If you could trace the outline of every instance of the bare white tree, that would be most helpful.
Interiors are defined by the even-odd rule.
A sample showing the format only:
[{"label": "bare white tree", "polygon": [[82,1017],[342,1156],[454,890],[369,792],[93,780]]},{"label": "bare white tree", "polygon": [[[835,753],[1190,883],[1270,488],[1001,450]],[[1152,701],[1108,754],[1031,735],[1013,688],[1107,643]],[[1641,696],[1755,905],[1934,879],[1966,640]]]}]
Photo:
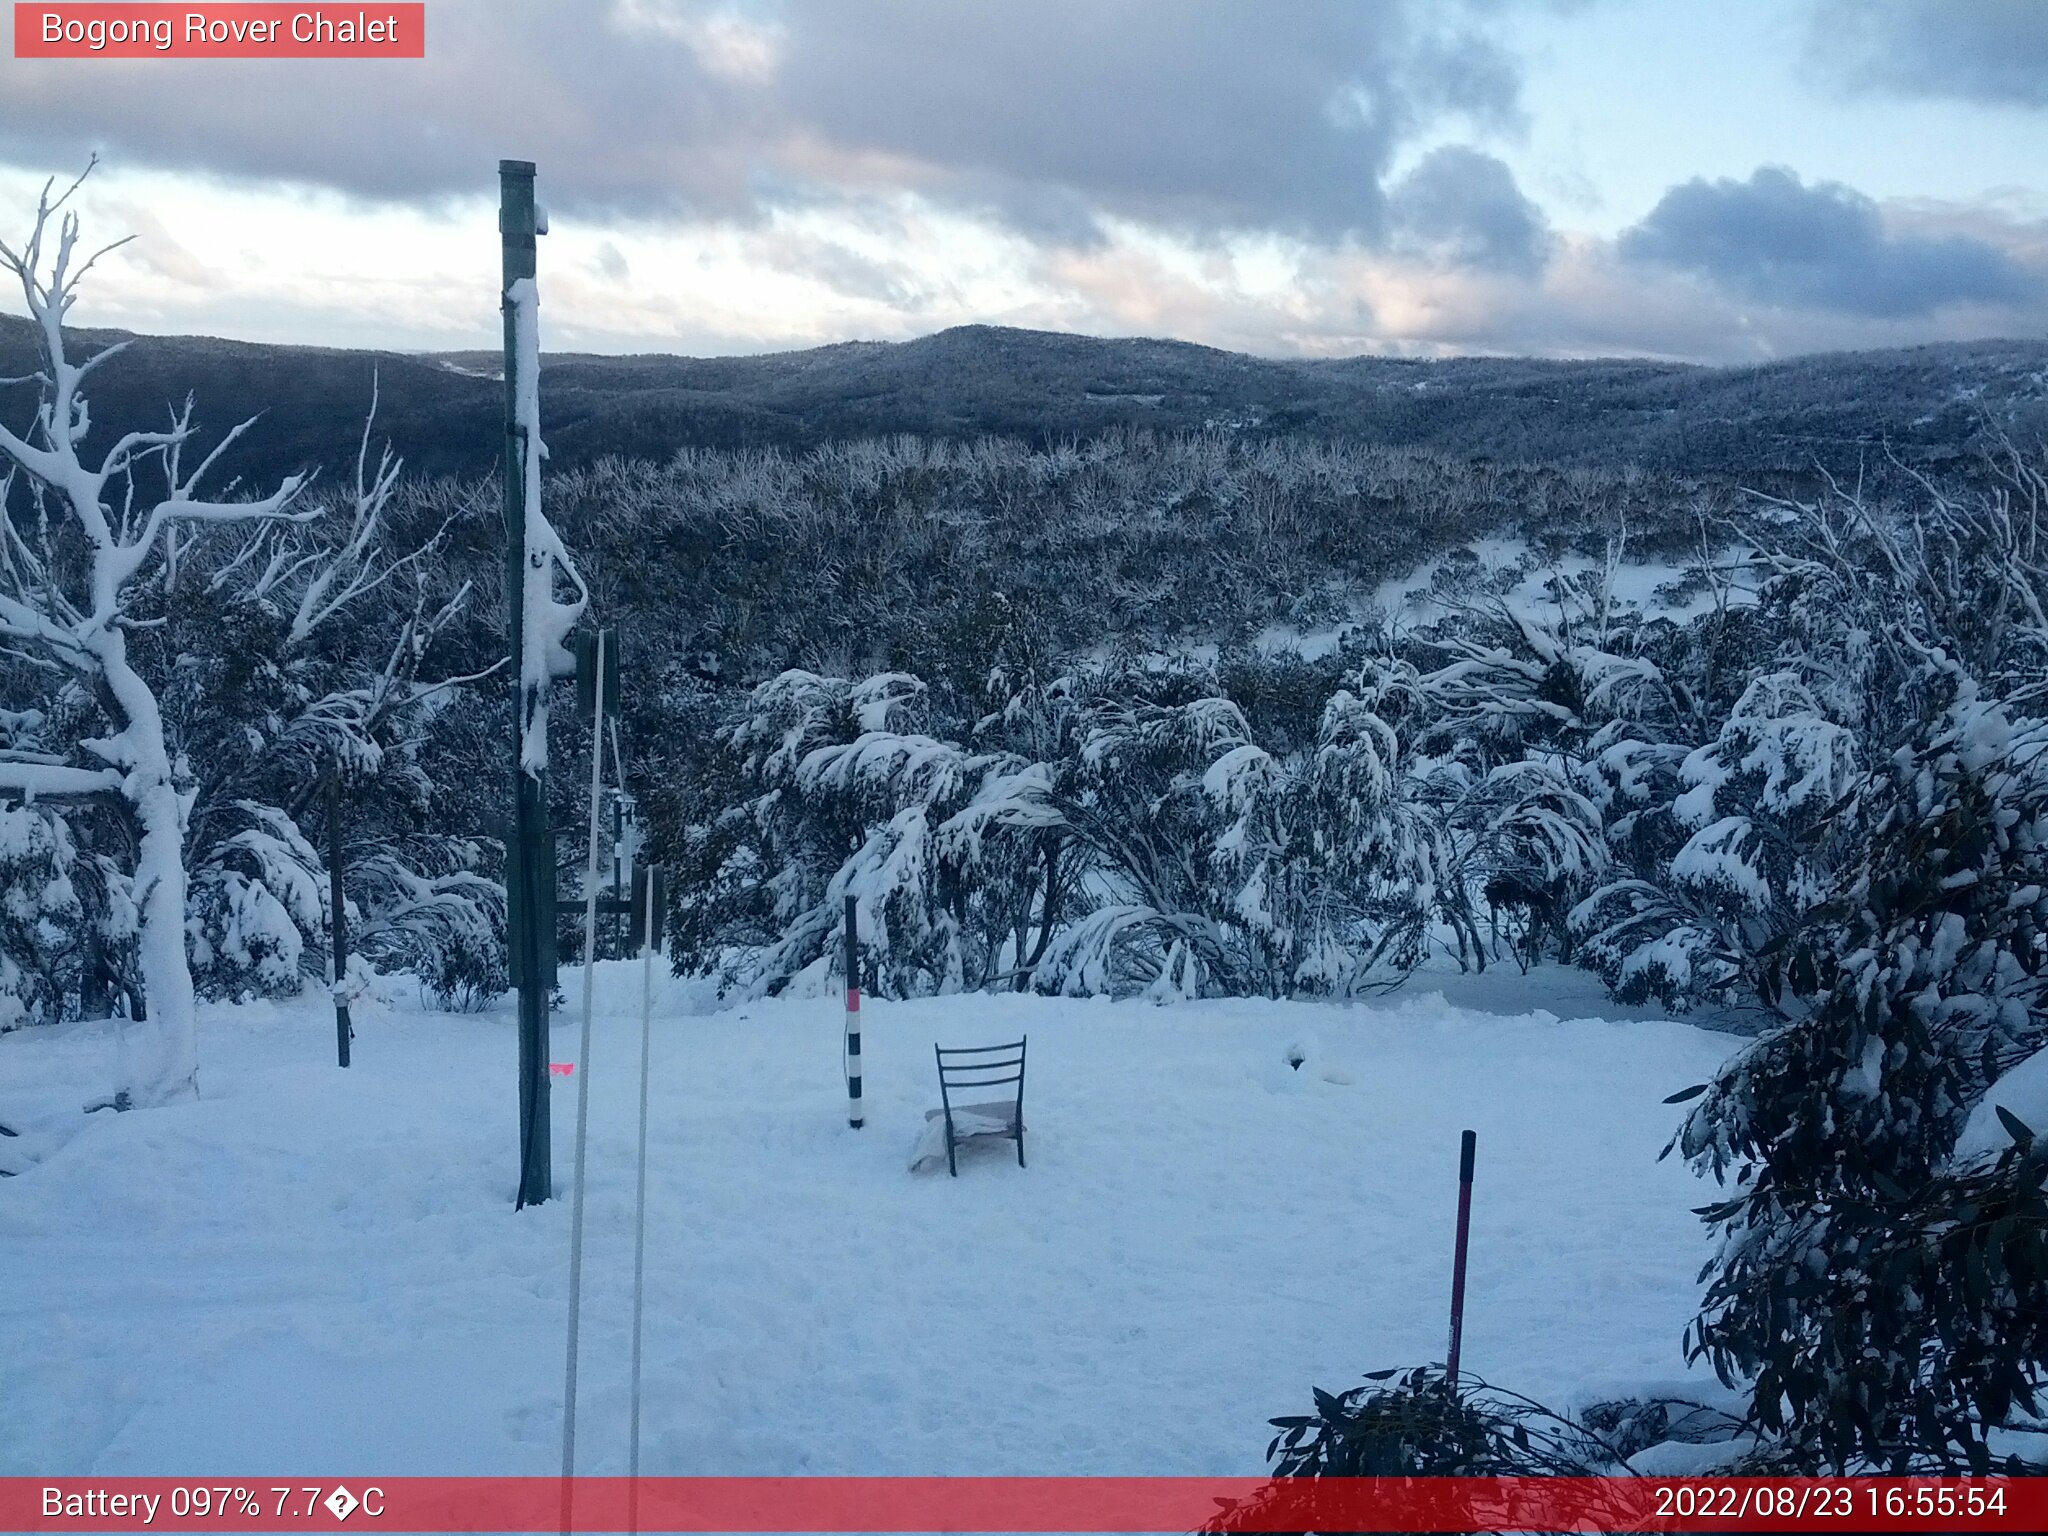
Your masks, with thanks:
[{"label": "bare white tree", "polygon": [[[24,797],[112,794],[124,801],[138,830],[134,893],[147,1022],[130,1030],[115,1102],[142,1107],[197,1096],[194,991],[185,947],[187,798],[167,742],[159,702],[126,651],[136,595],[174,554],[174,541],[195,525],[293,518],[302,477],[289,477],[266,497],[234,499],[232,485],[216,499],[200,490],[224,454],[255,420],[235,426],[187,472],[184,453],[196,436],[190,399],[161,431],[129,431],[89,465],[79,451],[92,423],[84,383],[127,345],[114,343],[75,364],[62,330],[84,276],[107,249],[80,259],[78,216],[65,207],[85,177],[57,196],[45,184],[27,240],[17,247],[0,242],[0,267],[17,278],[42,356],[40,372],[3,383],[41,385],[41,398],[25,437],[0,424],[0,461],[26,478],[39,511],[34,529],[0,509],[0,645],[28,665],[69,674],[98,701],[112,727],[108,736],[74,742],[67,761],[0,759],[0,790]],[[162,473],[163,495],[138,497],[136,470],[151,461]]]}]

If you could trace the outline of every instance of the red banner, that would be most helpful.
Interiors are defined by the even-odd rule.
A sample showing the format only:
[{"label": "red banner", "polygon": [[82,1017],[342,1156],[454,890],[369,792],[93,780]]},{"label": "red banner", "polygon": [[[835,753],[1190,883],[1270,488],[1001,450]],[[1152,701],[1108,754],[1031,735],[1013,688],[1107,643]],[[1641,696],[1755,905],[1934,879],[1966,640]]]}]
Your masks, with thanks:
[{"label": "red banner", "polygon": [[2048,1531],[2048,1479],[1584,1478],[1253,1479],[996,1477],[578,1478],[570,1488],[557,1478],[361,1478],[0,1479],[0,1529],[13,1532],[188,1531],[575,1532],[1191,1532],[1222,1515],[1227,1530],[1441,1532],[1487,1529],[1620,1532],[1627,1531]]},{"label": "red banner", "polygon": [[205,3],[188,5],[153,3],[21,3],[14,4],[14,55],[18,58],[421,58],[425,56],[425,5],[421,2],[352,4]]}]

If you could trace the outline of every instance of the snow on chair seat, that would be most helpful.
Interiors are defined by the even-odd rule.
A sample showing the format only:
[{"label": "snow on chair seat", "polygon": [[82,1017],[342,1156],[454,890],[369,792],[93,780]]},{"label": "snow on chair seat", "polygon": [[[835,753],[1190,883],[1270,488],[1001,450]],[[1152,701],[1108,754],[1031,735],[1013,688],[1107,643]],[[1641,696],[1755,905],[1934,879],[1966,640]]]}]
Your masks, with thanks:
[{"label": "snow on chair seat", "polygon": [[[934,1048],[940,1079],[942,1107],[928,1112],[925,1140],[912,1170],[937,1165],[936,1132],[942,1132],[949,1175],[957,1176],[957,1148],[964,1143],[990,1138],[1015,1140],[1019,1166],[1024,1168],[1022,1102],[1026,1039],[1002,1045],[980,1047]],[[952,1095],[958,1090],[1013,1085],[1011,1097],[956,1103]]]}]

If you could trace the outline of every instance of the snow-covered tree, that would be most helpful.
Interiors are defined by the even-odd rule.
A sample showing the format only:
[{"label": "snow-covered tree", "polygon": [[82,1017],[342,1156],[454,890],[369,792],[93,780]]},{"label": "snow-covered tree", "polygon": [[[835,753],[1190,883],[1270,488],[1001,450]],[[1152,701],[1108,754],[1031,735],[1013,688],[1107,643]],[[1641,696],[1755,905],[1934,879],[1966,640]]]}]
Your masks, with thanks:
[{"label": "snow-covered tree", "polygon": [[859,682],[789,671],[753,690],[747,715],[724,736],[752,797],[697,833],[698,842],[716,849],[717,866],[704,890],[686,898],[686,933],[710,940],[697,954],[714,960],[719,942],[750,923],[761,940],[725,956],[726,981],[751,992],[823,988],[844,946],[844,897],[855,896],[866,983],[883,996],[954,990],[986,981],[992,957],[984,891],[970,872],[980,837],[953,822],[989,776],[1016,765],[1000,754],[974,753],[918,730],[927,697],[923,683],[905,674],[880,674]]},{"label": "snow-covered tree", "polygon": [[[1051,765],[1051,799],[1079,843],[1090,849],[1109,898],[1050,944],[1032,981],[1041,990],[1074,993],[1138,990],[1155,981],[1178,943],[1223,991],[1268,991],[1284,958],[1263,942],[1275,933],[1269,915],[1260,911],[1258,878],[1277,829],[1270,820],[1276,765],[1253,743],[1238,706],[1197,688],[1191,697],[1175,697],[1192,678],[1130,675],[1102,686],[1084,713],[1077,752]],[[1226,918],[1242,895],[1252,916],[1234,913],[1247,928]]]},{"label": "snow-covered tree", "polygon": [[730,983],[754,990],[821,985],[840,952],[845,896],[857,897],[871,983],[888,996],[1024,981],[1045,992],[1183,994],[1342,991],[1402,974],[1422,957],[1433,920],[1465,909],[1455,851],[1430,795],[1406,770],[1392,731],[1348,691],[1327,700],[1315,738],[1295,749],[1255,741],[1244,713],[1203,666],[1117,656],[1070,670],[999,668],[990,680],[996,706],[965,731],[942,722],[926,685],[904,674],[879,674],[860,683],[791,671],[760,686],[723,740],[746,799],[701,819],[684,840],[703,878],[683,901],[684,964],[718,965]]},{"label": "snow-covered tree", "polygon": [[[437,788],[424,762],[449,704],[493,669],[449,676],[442,663],[468,616],[470,585],[439,572],[447,520],[394,515],[401,463],[387,450],[371,458],[374,391],[350,486],[329,497],[305,496],[306,521],[217,531],[186,546],[156,592],[153,627],[138,660],[156,678],[168,727],[193,776],[188,858],[193,877],[191,932],[196,982],[209,995],[291,991],[325,970],[330,930],[326,799],[331,789],[340,795],[345,879],[358,952],[370,957],[397,910],[444,912],[403,947],[410,963],[438,971],[445,960],[485,981],[492,972],[468,938],[443,957],[433,942],[502,926],[500,899],[483,895],[480,878],[458,878],[423,909],[414,882],[436,883],[477,867],[480,852],[461,829],[434,825]],[[443,908],[464,896],[481,904],[453,924]]]},{"label": "snow-covered tree", "polygon": [[[1774,976],[1797,1013],[1737,1056],[1699,1099],[1678,1141],[1687,1155],[1717,1175],[1737,1168],[1735,1193],[1709,1213],[1723,1240],[1691,1345],[1731,1380],[1748,1379],[1757,1422],[1830,1465],[1918,1466],[1920,1456],[1984,1470],[1987,1434],[2016,1406],[2035,1411],[2031,1394],[2048,1370],[2048,1336],[2037,1320],[2048,1282],[2048,1234],[2015,1216],[1986,1243],[1978,1223],[1998,1217],[1946,1169],[1965,1119],[2000,1069],[2048,1037],[2048,721],[2015,721],[1996,706],[1960,699],[1932,743],[1883,764],[1862,786],[1873,824],[1867,856],[1774,957]],[[2037,1163],[2034,1190],[2005,1188],[2007,1209],[2039,1208]]]},{"label": "snow-covered tree", "polygon": [[80,252],[77,215],[64,207],[78,183],[55,197],[46,185],[26,240],[0,246],[0,265],[18,281],[41,354],[41,370],[25,382],[40,385],[40,399],[25,435],[0,424],[0,457],[21,477],[28,510],[0,518],[0,644],[33,666],[67,676],[99,706],[106,730],[59,746],[60,762],[0,759],[0,789],[28,799],[116,796],[134,821],[133,901],[138,914],[137,955],[149,1018],[131,1029],[117,1101],[147,1106],[197,1094],[195,996],[184,944],[188,879],[184,845],[190,787],[168,744],[158,697],[130,659],[131,626],[140,590],[175,559],[180,539],[208,526],[288,518],[303,482],[295,476],[260,498],[205,491],[226,452],[253,422],[234,427],[203,455],[196,452],[197,430],[189,401],[162,429],[128,431],[88,461],[82,447],[93,426],[85,382],[126,348],[116,342],[74,363],[63,329],[95,257]]},{"label": "snow-covered tree", "polygon": [[443,1007],[467,1010],[480,1008],[502,995],[509,981],[505,958],[506,900],[504,878],[489,869],[486,846],[478,840],[438,834],[383,839],[348,862],[350,936],[356,953],[381,968],[414,973]]},{"label": "snow-covered tree", "polygon": [[[1861,853],[1862,835],[1851,799],[1861,779],[1862,760],[1854,729],[1830,719],[1796,671],[1762,673],[1746,688],[1714,740],[1694,749],[1680,761],[1667,809],[1671,825],[1687,834],[1660,881],[1626,878],[1595,891],[1573,915],[1590,940],[1589,958],[1625,999],[1652,997],[1679,1008],[1704,998],[1755,997],[1764,981],[1757,966],[1835,888],[1841,862]],[[1604,754],[1594,772],[1658,766],[1655,754],[1639,748],[1628,755]]]},{"label": "snow-covered tree", "polygon": [[[2037,706],[2048,686],[2047,572],[2034,554],[2048,498],[1969,505],[1939,499],[1892,514],[1851,502],[1814,510],[1789,539],[1778,594],[1811,687],[1766,673],[1691,789],[1704,830],[1723,817],[1768,816],[1772,839],[1729,838],[1713,849],[1727,886],[1750,888],[1735,909],[1755,915],[1760,891],[1796,894],[1748,960],[1759,996],[1783,1017],[1702,1088],[1675,1145],[1734,1189],[1706,1215],[1721,1239],[1690,1348],[1751,1390],[1753,1420],[1776,1436],[1787,1466],[1988,1469],[1995,1433],[2013,1412],[2035,1413],[2048,1364],[2048,1244],[2032,1128],[2020,1124],[1995,1167],[1957,1159],[1958,1137],[1993,1080],[2048,1041],[2048,725]],[[1825,723],[1818,713],[1859,699],[1860,712]]]},{"label": "snow-covered tree", "polygon": [[1557,584],[1557,613],[1545,615],[1503,598],[1457,602],[1412,645],[1416,659],[1392,658],[1374,670],[1370,692],[1375,708],[1410,725],[1420,748],[1441,756],[1467,756],[1484,770],[1531,752],[1548,752],[1572,763],[1584,759],[1596,734],[1620,721],[1639,722],[1658,735],[1667,734],[1687,703],[1647,648],[1654,629],[1613,606],[1603,587],[1584,592],[1575,584]]},{"label": "snow-covered tree", "polygon": [[1578,901],[1608,870],[1602,814],[1565,766],[1551,758],[1539,756],[1501,764],[1471,786],[1451,815],[1465,837],[1464,864],[1473,871],[1464,884],[1477,883],[1490,912],[1514,925],[1515,952],[1525,966],[1551,958],[1571,959],[1569,916]]}]

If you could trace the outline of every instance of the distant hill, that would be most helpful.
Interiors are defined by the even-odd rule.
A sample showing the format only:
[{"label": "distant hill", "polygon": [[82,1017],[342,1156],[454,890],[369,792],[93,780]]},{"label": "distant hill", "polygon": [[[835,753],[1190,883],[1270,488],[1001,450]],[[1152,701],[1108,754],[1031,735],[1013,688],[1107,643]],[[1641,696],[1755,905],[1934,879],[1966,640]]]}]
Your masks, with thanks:
[{"label": "distant hill", "polygon": [[[1482,358],[1424,361],[1365,357],[1331,361],[1263,359],[1175,341],[1111,339],[968,325],[905,343],[860,342],[749,357],[549,355],[543,362],[543,409],[552,455],[566,465],[609,455],[665,457],[681,447],[806,447],[828,440],[887,434],[1010,435],[1038,443],[1128,426],[1354,439],[1496,461],[1595,464],[1721,476],[1841,466],[1881,441],[1917,460],[1934,463],[1971,450],[1989,420],[2034,438],[2048,432],[2048,341],[1983,342],[1804,357],[1767,365],[1715,368],[1620,360],[1560,362]],[[215,431],[261,409],[265,419],[236,461],[242,473],[264,478],[310,462],[340,467],[352,450],[374,370],[383,398],[380,422],[418,473],[475,473],[496,464],[502,391],[495,352],[423,355],[261,345],[204,338],[142,336],[93,383],[97,432],[161,419],[167,401],[195,392],[201,421]],[[0,377],[29,370],[32,336],[25,321],[0,316]],[[27,387],[0,390],[0,408],[17,424],[27,411]],[[80,340],[101,344],[126,333],[81,331]]]}]

